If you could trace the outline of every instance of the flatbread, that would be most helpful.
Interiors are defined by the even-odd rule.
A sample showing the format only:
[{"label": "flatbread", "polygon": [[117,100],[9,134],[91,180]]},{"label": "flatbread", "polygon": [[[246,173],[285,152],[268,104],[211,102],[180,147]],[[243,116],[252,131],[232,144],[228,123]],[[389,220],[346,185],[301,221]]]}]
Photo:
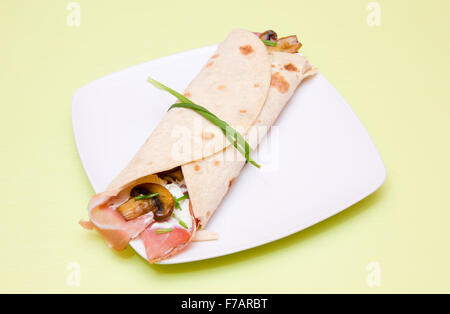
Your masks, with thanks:
[{"label": "flatbread", "polygon": [[[231,32],[197,76],[186,89],[185,95],[195,103],[206,108],[236,129],[245,133],[254,123],[266,99],[269,88],[271,71],[270,66],[271,58],[265,46],[258,37],[249,31],[237,29]],[[230,144],[219,129],[214,125],[191,110],[183,108],[177,108],[169,111],[137,153],[133,159],[111,183],[107,189],[111,190],[119,188],[141,177],[162,172],[193,161],[202,159],[222,150]],[[178,148],[184,149],[181,153]]]},{"label": "flatbread", "polygon": [[[200,221],[200,227],[205,227],[210,218],[230,188],[234,180],[240,173],[245,163],[244,157],[238,153],[232,145],[222,151],[196,162],[183,165],[182,169],[189,192],[195,216]],[[266,133],[275,122],[277,118],[292,96],[298,85],[306,78],[316,73],[316,69],[313,69],[305,57],[301,55],[274,51],[271,55],[273,59],[271,65],[271,83],[268,95],[262,110],[251,129],[247,134],[247,140],[252,148],[256,148],[257,144],[263,139]]]}]

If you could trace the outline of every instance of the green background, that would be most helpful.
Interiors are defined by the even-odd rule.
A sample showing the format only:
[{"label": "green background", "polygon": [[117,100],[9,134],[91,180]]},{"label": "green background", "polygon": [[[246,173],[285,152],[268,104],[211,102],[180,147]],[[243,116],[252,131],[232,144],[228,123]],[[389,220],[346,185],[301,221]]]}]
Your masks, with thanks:
[{"label": "green background", "polygon": [[[450,124],[449,80],[450,66],[450,1],[424,1],[380,0],[382,18],[380,27],[369,27],[366,21],[368,1],[354,0],[278,1],[105,1],[81,0],[81,26],[72,28],[66,24],[68,1],[56,0],[37,1],[1,0],[0,5],[0,138],[0,190],[3,205],[0,221],[1,243],[0,292],[257,292],[450,292],[450,208],[449,204],[450,150],[449,144]],[[387,180],[378,192],[342,213],[295,235],[258,248],[220,258],[174,266],[149,265],[129,248],[120,254],[108,249],[98,234],[86,232],[76,223],[87,216],[86,205],[93,192],[80,162],[73,138],[70,109],[72,95],[77,88],[104,75],[159,57],[219,42],[233,29],[238,27],[259,31],[271,28],[284,35],[297,33],[304,45],[302,51],[344,96],[369,131],[386,164]],[[369,262],[378,262],[381,268],[381,287],[369,287],[366,282]],[[81,272],[80,286],[71,286],[66,283],[69,263],[79,263]]]}]

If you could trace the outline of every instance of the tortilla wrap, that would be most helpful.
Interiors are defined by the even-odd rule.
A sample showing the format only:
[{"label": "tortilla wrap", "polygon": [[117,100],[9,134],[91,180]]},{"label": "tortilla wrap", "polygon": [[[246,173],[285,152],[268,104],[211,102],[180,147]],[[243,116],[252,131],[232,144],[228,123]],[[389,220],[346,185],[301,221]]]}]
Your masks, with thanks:
[{"label": "tortilla wrap", "polygon": [[[195,216],[199,221],[199,227],[204,228],[212,215],[230,188],[234,180],[239,174],[245,164],[245,158],[237,152],[233,146],[229,146],[224,150],[202,160],[183,165],[182,169],[187,185]],[[272,68],[271,83],[268,95],[261,112],[251,129],[247,133],[246,139],[254,150],[264,137],[292,96],[298,85],[306,78],[313,75],[317,72],[302,55],[282,52],[272,52]]]},{"label": "tortilla wrap", "polygon": [[[89,206],[90,223],[82,222],[82,226],[88,229],[96,229],[110,246],[118,251],[124,249],[130,241],[139,237],[146,241],[146,250],[156,235],[149,232],[154,221],[152,212],[133,220],[127,221],[115,210],[119,204],[130,198],[130,190],[138,184],[147,183],[163,184],[157,174],[181,166],[189,197],[189,205],[193,223],[184,234],[177,231],[161,235],[166,241],[159,249],[165,253],[151,257],[147,249],[148,261],[154,262],[175,254],[193,240],[214,239],[218,236],[210,232],[200,232],[195,236],[196,228],[205,226],[245,164],[245,160],[228,141],[220,129],[193,111],[185,108],[175,108],[168,112],[130,162],[109,185],[106,191],[95,195],[91,200]],[[268,130],[261,132],[260,126],[270,127],[274,122],[302,80],[316,72],[302,55],[282,52],[269,52],[266,46],[254,33],[244,30],[233,30],[186,89],[184,95],[195,103],[204,107],[244,135],[254,149]],[[256,128],[259,133],[257,138],[249,136]],[[166,242],[178,241],[170,247]],[[181,140],[188,133],[187,148],[185,139]]]},{"label": "tortilla wrap", "polygon": [[[209,60],[194,80],[190,83],[185,92],[186,96],[195,103],[204,107],[236,129],[246,132],[255,121],[266,99],[270,83],[271,72],[270,68],[271,60],[266,48],[259,38],[249,31],[241,30],[234,30],[229,35],[219,46],[217,51]],[[222,150],[231,144],[217,127],[191,110],[183,108],[177,108],[169,111],[137,153],[133,159],[111,183],[107,189],[112,190],[123,186],[141,177],[161,172],[206,157]],[[173,148],[179,145],[180,138],[175,137],[177,129],[190,135],[189,153],[181,154],[173,153]],[[245,114],[240,113],[245,110]]]}]

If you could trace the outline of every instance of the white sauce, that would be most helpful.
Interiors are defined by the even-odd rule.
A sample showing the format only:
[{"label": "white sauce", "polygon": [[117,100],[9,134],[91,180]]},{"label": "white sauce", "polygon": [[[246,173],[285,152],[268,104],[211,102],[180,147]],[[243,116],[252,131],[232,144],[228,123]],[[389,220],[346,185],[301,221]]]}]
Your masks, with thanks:
[{"label": "white sauce", "polygon": [[[189,206],[189,202],[191,201],[187,198],[179,202],[181,209],[175,207],[173,213],[175,217],[179,220],[183,221],[186,226],[191,230],[192,224],[192,220],[190,211]],[[178,183],[167,184],[166,187],[173,196],[176,199],[184,196],[184,194],[187,190],[183,181]],[[183,187],[180,186],[183,185]]]}]

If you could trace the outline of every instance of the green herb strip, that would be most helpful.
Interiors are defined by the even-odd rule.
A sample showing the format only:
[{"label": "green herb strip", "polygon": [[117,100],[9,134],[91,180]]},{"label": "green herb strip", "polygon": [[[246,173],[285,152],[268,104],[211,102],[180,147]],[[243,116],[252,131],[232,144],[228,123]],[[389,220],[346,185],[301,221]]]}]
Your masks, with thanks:
[{"label": "green herb strip", "polygon": [[241,154],[245,157],[246,161],[259,168],[261,166],[249,157],[252,150],[248,143],[244,139],[237,131],[227,124],[227,123],[208,111],[206,111],[206,108],[190,103],[177,103],[172,105],[169,109],[181,107],[182,108],[187,108],[193,110],[220,128],[226,137]]},{"label": "green herb strip", "polygon": [[170,232],[174,229],[172,228],[164,228],[156,230],[157,235],[158,234],[162,234]]},{"label": "green herb strip", "polygon": [[266,40],[262,40],[265,45],[268,46],[275,47],[277,46],[277,42],[275,41]]},{"label": "green herb strip", "polygon": [[176,199],[174,199],[178,202],[180,202],[181,201],[189,198],[189,194],[185,194],[185,195]]},{"label": "green herb strip", "polygon": [[173,216],[179,223],[180,225],[186,229],[188,229],[187,225],[185,224],[183,220],[182,221],[179,217],[178,218],[174,212]]},{"label": "green herb strip", "polygon": [[183,210],[182,209],[179,202],[184,200],[190,197],[189,196],[188,194],[185,195],[179,198],[175,199],[174,200],[175,204],[175,208],[179,210]]},{"label": "green herb strip", "polygon": [[147,199],[155,197],[159,195],[159,193],[154,193],[152,194],[143,195],[137,196],[133,199],[136,201]]},{"label": "green herb strip", "polygon": [[235,129],[230,126],[224,121],[220,119],[205,108],[194,103],[184,96],[177,92],[162,84],[151,78],[148,78],[148,82],[160,89],[168,92],[177,98],[181,103],[177,103],[171,106],[168,110],[175,108],[183,108],[190,109],[194,111],[220,128],[226,137],[241,154],[245,157],[246,161],[259,168],[261,166],[249,157],[252,150],[248,143],[244,139],[242,135],[238,133]]}]

